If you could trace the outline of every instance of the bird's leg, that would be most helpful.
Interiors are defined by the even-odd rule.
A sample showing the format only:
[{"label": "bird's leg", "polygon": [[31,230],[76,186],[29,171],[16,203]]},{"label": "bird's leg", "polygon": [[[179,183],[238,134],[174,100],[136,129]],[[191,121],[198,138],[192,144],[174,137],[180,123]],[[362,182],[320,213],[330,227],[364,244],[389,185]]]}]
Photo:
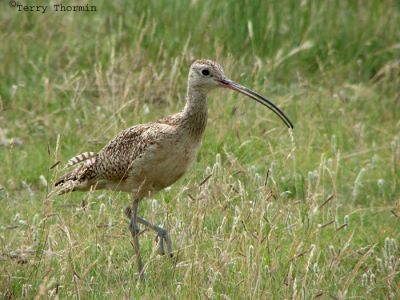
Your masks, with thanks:
[{"label": "bird's leg", "polygon": [[137,226],[137,211],[138,207],[139,199],[135,199],[132,203],[132,207],[130,211],[132,212],[130,215],[130,219],[131,219],[129,227],[133,238],[133,243],[135,251],[139,274],[141,280],[143,280],[144,279],[143,268],[142,260],[140,255],[140,251],[138,235],[139,230]]},{"label": "bird's leg", "polygon": [[[168,251],[171,258],[173,255],[172,246],[172,242],[169,234],[167,230],[159,226],[151,224],[151,223],[144,219],[138,216],[136,218],[137,222],[153,230],[157,233],[157,239],[159,239],[159,250],[162,255],[165,255],[164,242],[165,241],[167,245]],[[131,217],[131,208],[127,207],[125,211],[125,213],[130,219]]]},{"label": "bird's leg", "polygon": [[[131,208],[129,205],[125,210],[125,212],[126,216],[130,219],[129,228],[130,232],[133,234],[134,231],[133,224],[131,217]],[[140,227],[136,222],[136,231],[135,229],[136,234],[139,234],[140,232]]]},{"label": "bird's leg", "polygon": [[169,234],[167,230],[159,226],[151,224],[151,223],[140,217],[137,217],[137,222],[138,222],[143,225],[148,227],[153,230],[157,232],[157,238],[160,238],[160,251],[163,256],[165,254],[164,247],[164,239],[166,243],[170,257],[173,257],[172,244],[172,242]]},{"label": "bird's leg", "polygon": [[129,224],[129,228],[131,233],[134,234],[132,233],[135,231],[137,235],[138,234],[140,233],[140,228],[138,224],[136,222],[136,230],[135,230],[134,230],[133,225],[132,219]]}]

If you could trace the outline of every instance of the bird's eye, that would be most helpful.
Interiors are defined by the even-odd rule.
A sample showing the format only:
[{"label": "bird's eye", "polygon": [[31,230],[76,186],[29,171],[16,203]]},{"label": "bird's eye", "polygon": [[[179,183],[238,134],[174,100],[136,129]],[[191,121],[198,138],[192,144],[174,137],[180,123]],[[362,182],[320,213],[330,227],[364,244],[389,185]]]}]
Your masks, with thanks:
[{"label": "bird's eye", "polygon": [[208,76],[210,74],[209,70],[205,69],[203,71],[202,69],[202,73],[204,76]]}]

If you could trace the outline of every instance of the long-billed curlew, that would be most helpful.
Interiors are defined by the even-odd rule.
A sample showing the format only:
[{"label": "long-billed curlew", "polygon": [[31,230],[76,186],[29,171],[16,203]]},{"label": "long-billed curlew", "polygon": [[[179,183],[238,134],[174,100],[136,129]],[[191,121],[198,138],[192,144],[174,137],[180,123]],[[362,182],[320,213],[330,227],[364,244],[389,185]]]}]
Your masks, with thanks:
[{"label": "long-billed curlew", "polygon": [[218,64],[209,60],[198,60],[192,64],[189,73],[187,91],[187,101],[183,111],[154,122],[133,126],[121,132],[113,139],[98,153],[88,152],[79,155],[69,160],[66,167],[70,167],[79,164],[72,172],[65,174],[55,185],[59,188],[56,193],[61,194],[72,191],[87,191],[91,189],[107,189],[133,193],[133,200],[130,206],[126,208],[126,213],[130,220],[129,226],[134,242],[136,257],[140,278],[143,278],[143,266],[140,254],[138,235],[139,229],[137,223],[143,224],[156,232],[159,239],[160,252],[164,254],[164,241],[171,257],[173,255],[171,239],[168,232],[163,228],[152,224],[136,215],[138,204],[141,199],[149,196],[173,184],[185,174],[197,154],[206,125],[208,112],[207,99],[208,92],[217,87],[229,88],[239,92],[253,99],[271,109],[289,128],[293,128],[292,124],[282,111],[268,100],[256,93],[226,78],[222,69]]}]

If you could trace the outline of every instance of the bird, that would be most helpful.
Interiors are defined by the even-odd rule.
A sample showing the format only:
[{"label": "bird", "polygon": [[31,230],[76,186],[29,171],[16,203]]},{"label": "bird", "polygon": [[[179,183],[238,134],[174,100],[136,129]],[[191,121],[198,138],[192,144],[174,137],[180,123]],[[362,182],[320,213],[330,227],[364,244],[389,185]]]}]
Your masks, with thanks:
[{"label": "bird", "polygon": [[293,124],[279,108],[267,99],[253,91],[227,78],[221,66],[209,59],[201,59],[195,61],[190,67],[187,84],[186,104],[180,112],[152,122],[132,126],[124,130],[117,135],[103,148],[98,152],[85,152],[70,159],[64,168],[76,167],[71,171],[65,174],[55,183],[56,193],[60,195],[75,191],[103,190],[104,189],[131,193],[133,197],[130,205],[126,208],[125,213],[130,220],[129,227],[133,241],[139,278],[144,279],[143,267],[138,236],[140,229],[138,223],[156,231],[160,254],[165,254],[165,243],[170,256],[173,257],[172,243],[170,235],[167,230],[159,226],[154,225],[137,215],[138,205],[143,198],[148,198],[173,184],[185,174],[193,162],[200,147],[207,123],[208,115],[208,93],[218,87],[228,88],[243,94],[272,110],[285,124],[289,128],[293,129]]}]

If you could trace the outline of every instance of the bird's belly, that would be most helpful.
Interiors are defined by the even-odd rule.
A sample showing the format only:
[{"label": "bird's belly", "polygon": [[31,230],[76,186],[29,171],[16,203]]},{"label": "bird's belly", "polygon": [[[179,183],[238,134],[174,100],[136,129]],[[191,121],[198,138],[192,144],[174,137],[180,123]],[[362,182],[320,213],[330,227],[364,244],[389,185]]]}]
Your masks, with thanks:
[{"label": "bird's belly", "polygon": [[147,177],[149,181],[155,190],[160,190],[166,188],[174,183],[184,175],[188,168],[190,164],[188,163],[182,163],[184,159],[176,160],[170,159],[161,163],[154,167],[155,168],[148,173]]},{"label": "bird's belly", "polygon": [[201,143],[188,146],[175,141],[163,146],[160,152],[160,147],[156,147],[150,151],[144,156],[135,162],[132,167],[131,172],[125,182],[127,189],[139,191],[141,196],[148,196],[148,195],[159,191],[173,184],[185,174],[195,158]]}]

